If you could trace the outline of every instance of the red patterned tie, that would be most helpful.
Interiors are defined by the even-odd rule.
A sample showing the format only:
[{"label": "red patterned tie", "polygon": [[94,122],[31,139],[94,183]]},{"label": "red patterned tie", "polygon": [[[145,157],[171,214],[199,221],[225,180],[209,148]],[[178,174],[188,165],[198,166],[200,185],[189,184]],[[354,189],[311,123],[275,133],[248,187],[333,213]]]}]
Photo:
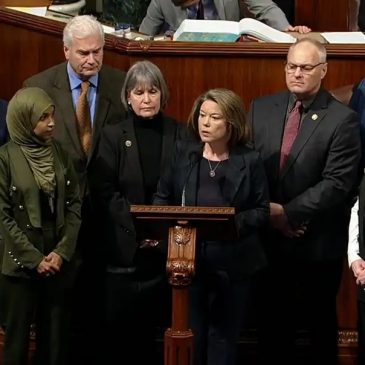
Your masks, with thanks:
[{"label": "red patterned tie", "polygon": [[298,133],[300,125],[302,108],[302,101],[297,100],[294,107],[289,114],[287,122],[284,131],[282,142],[280,158],[280,169],[283,168],[288,157],[295,139]]},{"label": "red patterned tie", "polygon": [[87,155],[91,147],[92,141],[92,132],[91,119],[88,101],[87,100],[87,95],[90,84],[90,81],[83,81],[81,84],[81,90],[80,95],[77,101],[76,108],[76,117],[78,125],[78,129],[80,141],[83,150]]}]

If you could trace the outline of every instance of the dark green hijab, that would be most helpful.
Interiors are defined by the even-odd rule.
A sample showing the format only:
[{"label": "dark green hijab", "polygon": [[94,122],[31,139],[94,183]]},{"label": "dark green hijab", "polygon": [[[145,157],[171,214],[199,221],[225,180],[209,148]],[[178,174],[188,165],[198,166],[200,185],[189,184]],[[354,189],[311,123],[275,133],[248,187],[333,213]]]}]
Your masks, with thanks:
[{"label": "dark green hijab", "polygon": [[52,199],[54,198],[55,186],[56,186],[53,149],[50,141],[45,141],[37,137],[33,131],[41,117],[50,107],[55,106],[50,97],[42,89],[34,87],[19,89],[8,104],[6,120],[10,138],[15,144],[19,145],[32,171],[38,187],[48,195]]}]

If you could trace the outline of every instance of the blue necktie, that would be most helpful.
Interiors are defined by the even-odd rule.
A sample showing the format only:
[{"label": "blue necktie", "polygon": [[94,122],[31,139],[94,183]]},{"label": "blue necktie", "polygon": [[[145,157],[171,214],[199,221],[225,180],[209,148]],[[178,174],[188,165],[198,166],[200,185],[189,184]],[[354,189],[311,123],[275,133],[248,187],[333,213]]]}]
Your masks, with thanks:
[{"label": "blue necktie", "polygon": [[198,4],[190,6],[187,9],[187,18],[190,19],[204,19],[215,20],[219,19],[217,11],[215,6],[213,0],[201,0]]}]

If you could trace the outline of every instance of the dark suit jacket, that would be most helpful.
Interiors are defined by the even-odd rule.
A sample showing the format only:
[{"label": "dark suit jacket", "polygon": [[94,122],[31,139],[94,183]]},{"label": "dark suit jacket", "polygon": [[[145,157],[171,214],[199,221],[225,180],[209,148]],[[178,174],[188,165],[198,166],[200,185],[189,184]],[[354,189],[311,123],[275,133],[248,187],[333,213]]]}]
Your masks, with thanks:
[{"label": "dark suit jacket", "polygon": [[[129,267],[134,265],[134,258],[137,246],[136,241],[137,237],[130,211],[129,204],[147,204],[144,195],[144,184],[138,146],[134,128],[133,116],[130,116],[120,124],[106,126],[102,132],[97,158],[91,169],[91,175],[95,169],[98,178],[92,179],[91,190],[96,199],[95,204],[100,205],[101,218],[105,232],[103,236],[107,247],[106,258],[108,264],[118,267]],[[163,134],[160,166],[155,167],[162,172],[170,161],[175,142],[179,138],[180,126],[172,119],[163,116]]]},{"label": "dark suit jacket", "polygon": [[117,123],[124,119],[125,113],[120,100],[125,74],[126,73],[103,64],[99,74],[99,81],[97,93],[96,108],[96,112],[93,129],[93,143],[91,152],[87,160],[81,148],[76,127],[75,111],[74,109],[68,76],[65,62],[48,69],[28,79],[24,82],[24,86],[35,86],[44,89],[54,101],[56,107],[55,118],[56,122],[55,131],[55,139],[59,141],[63,147],[71,156],[77,173],[79,177],[81,193],[83,197],[86,187],[86,170],[94,156],[100,136],[100,131],[104,125]]},{"label": "dark suit jacket", "polygon": [[[281,172],[279,168],[280,150],[290,92],[283,92],[253,100],[250,116],[252,124],[255,148],[261,153],[269,183],[270,201],[282,204],[291,224],[295,227],[304,224],[308,229],[302,238],[286,239],[277,232],[270,232],[267,241],[272,249],[271,254],[283,255],[283,253],[305,260],[321,260],[338,258],[345,255],[352,194],[358,183],[359,173],[359,163],[361,155],[358,115],[350,109],[337,101],[326,91],[320,90],[302,122],[300,130],[286,164]],[[274,246],[272,240],[278,241]]]},{"label": "dark suit jacket", "polygon": [[[232,274],[249,275],[263,267],[266,261],[258,235],[258,229],[267,222],[269,211],[269,204],[266,178],[261,159],[256,152],[244,146],[236,146],[231,151],[226,167],[226,176],[222,192],[225,198],[236,211],[236,224],[239,234],[236,254],[230,263],[230,270]],[[203,146],[195,142],[183,141],[177,146],[174,159],[170,167],[161,177],[154,201],[155,205],[181,205],[182,194],[185,189],[185,205],[190,206],[197,206],[197,199],[198,179]],[[221,249],[224,250],[224,242]]]},{"label": "dark suit jacket", "polygon": [[365,167],[365,156],[364,152],[365,148],[365,79],[363,78],[353,87],[352,94],[349,104],[350,107],[359,114],[360,124],[360,133],[362,145],[363,152],[362,153],[362,163]]}]

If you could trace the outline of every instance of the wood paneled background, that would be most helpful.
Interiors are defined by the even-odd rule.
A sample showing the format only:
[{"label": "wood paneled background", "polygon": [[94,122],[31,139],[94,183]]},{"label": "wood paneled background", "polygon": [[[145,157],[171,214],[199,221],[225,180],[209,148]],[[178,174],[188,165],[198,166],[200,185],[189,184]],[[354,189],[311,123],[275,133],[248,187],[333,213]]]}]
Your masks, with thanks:
[{"label": "wood paneled background", "polygon": [[[224,87],[232,89],[242,97],[248,110],[252,98],[285,89],[284,70],[284,63],[288,45],[257,43],[212,44],[163,42],[135,42],[107,35],[104,62],[108,64],[126,71],[136,60],[149,59],[160,67],[167,81],[171,93],[166,113],[185,123],[193,102],[198,95],[210,88],[217,87]],[[1,53],[0,62],[0,98],[9,100],[17,89],[21,87],[24,79],[47,68],[64,61],[62,38],[62,31],[64,24],[55,21],[18,13],[7,9],[0,9],[0,45]],[[328,45],[328,72],[323,85],[330,90],[356,82],[365,75],[365,45]],[[301,16],[303,21],[296,20],[296,24],[307,24],[317,30],[344,30],[348,29],[349,6],[350,0],[297,0],[296,17]],[[345,265],[343,282],[338,300],[339,310],[341,365],[355,365],[356,327],[356,289],[352,275]]]}]

